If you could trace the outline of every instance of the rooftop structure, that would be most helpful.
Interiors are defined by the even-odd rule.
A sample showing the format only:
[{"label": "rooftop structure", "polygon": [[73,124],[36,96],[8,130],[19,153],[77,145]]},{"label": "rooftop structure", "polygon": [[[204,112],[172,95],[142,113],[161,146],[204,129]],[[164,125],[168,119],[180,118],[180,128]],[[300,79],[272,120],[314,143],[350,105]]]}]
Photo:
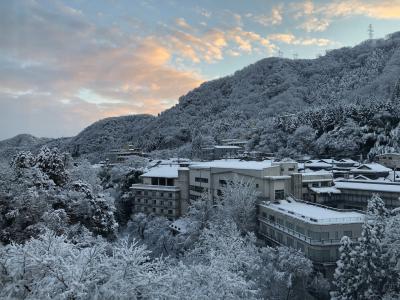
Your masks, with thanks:
[{"label": "rooftop structure", "polygon": [[190,166],[192,169],[209,168],[224,168],[235,169],[256,170],[261,170],[265,168],[270,167],[272,166],[272,162],[271,160],[259,161],[248,161],[236,159],[224,159],[222,160],[216,160],[205,162],[194,163]]},{"label": "rooftop structure", "polygon": [[364,221],[364,214],[359,212],[351,211],[344,211],[335,209],[320,205],[311,205],[310,203],[304,202],[297,200],[281,200],[276,203],[270,203],[269,206],[270,209],[283,213],[295,218],[308,222],[320,224],[331,224],[354,223],[359,223]]}]

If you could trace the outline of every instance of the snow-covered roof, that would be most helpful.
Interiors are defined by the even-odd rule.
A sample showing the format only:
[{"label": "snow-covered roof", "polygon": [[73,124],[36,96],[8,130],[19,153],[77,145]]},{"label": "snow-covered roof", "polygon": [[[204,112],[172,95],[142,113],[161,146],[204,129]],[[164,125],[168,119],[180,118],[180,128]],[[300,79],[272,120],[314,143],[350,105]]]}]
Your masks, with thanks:
[{"label": "snow-covered roof", "polygon": [[190,169],[195,168],[219,168],[238,169],[242,169],[261,170],[272,166],[272,161],[270,160],[258,161],[247,161],[235,159],[226,159],[222,160],[216,160],[212,161],[195,163],[189,166]]},{"label": "snow-covered roof", "polygon": [[345,181],[336,181],[335,183],[335,187],[339,189],[346,189],[363,190],[367,191],[384,192],[391,192],[400,193],[400,184],[396,183],[386,182],[388,183],[382,182],[374,182],[373,180],[369,181],[349,180]]},{"label": "snow-covered roof", "polygon": [[280,175],[278,176],[264,176],[265,178],[273,180],[291,179],[289,178],[291,178],[291,176],[285,175]]},{"label": "snow-covered roof", "polygon": [[303,177],[311,176],[322,175],[327,175],[332,176],[332,172],[324,170],[314,171],[309,170],[306,172],[301,173]]},{"label": "snow-covered roof", "polygon": [[344,158],[339,160],[336,162],[341,163],[349,163],[358,164],[358,162],[351,159],[344,159]]},{"label": "snow-covered roof", "polygon": [[369,163],[367,164],[363,164],[356,168],[352,168],[351,171],[352,172],[360,172],[358,171],[367,172],[388,172],[392,170],[380,164],[376,163]]},{"label": "snow-covered roof", "polygon": [[321,161],[308,161],[304,163],[304,167],[308,167],[321,168],[331,168],[332,166],[332,164]]},{"label": "snow-covered roof", "polygon": [[217,145],[213,146],[213,148],[218,149],[242,149],[242,148],[238,146],[228,145]]},{"label": "snow-covered roof", "polygon": [[189,225],[187,220],[185,219],[177,219],[169,226],[171,229],[180,233],[186,233]]},{"label": "snow-covered roof", "polygon": [[335,187],[311,187],[310,190],[318,194],[339,194],[342,192],[339,190]]},{"label": "snow-covered roof", "polygon": [[332,209],[330,208],[298,201],[290,200],[290,202],[286,200],[280,200],[279,204],[275,203],[271,203],[264,206],[269,208],[277,212],[282,213],[295,218],[312,223],[328,225],[329,224],[361,223],[364,221],[365,216],[363,213],[354,211],[343,211]]},{"label": "snow-covered roof", "polygon": [[173,178],[178,178],[178,169],[181,167],[178,165],[159,165],[152,168],[147,172],[141,175],[143,177],[154,177]]}]

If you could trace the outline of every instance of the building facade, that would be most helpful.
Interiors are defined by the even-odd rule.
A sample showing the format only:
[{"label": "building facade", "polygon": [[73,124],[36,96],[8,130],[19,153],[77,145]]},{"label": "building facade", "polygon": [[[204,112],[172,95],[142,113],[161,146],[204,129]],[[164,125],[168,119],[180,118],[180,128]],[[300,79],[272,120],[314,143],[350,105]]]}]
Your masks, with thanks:
[{"label": "building facade", "polygon": [[133,205],[133,212],[136,213],[140,212],[148,214],[152,214],[160,216],[164,216],[170,219],[175,219],[182,215],[186,210],[188,206],[188,168],[177,165],[161,165],[153,168],[148,172],[141,176],[143,183],[132,185],[131,190]]},{"label": "building facade", "polygon": [[289,200],[282,200],[275,202],[264,202],[259,205],[259,212],[258,216],[259,228],[259,236],[270,244],[279,245],[283,245],[297,249],[301,251],[317,265],[324,269],[335,268],[335,264],[338,259],[338,249],[340,245],[340,241],[343,236],[347,236],[355,241],[360,237],[363,222],[365,217],[363,213],[353,210],[342,210],[298,200],[293,199]]}]

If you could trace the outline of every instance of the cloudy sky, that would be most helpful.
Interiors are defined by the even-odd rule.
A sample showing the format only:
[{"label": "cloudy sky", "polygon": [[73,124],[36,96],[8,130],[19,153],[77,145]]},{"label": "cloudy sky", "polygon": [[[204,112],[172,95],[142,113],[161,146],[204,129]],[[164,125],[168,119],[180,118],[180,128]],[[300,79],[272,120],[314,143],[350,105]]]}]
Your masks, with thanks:
[{"label": "cloudy sky", "polygon": [[155,114],[176,104],[179,97],[207,80],[230,74],[239,69],[262,58],[272,56],[313,58],[329,49],[354,45],[367,38],[368,24],[372,23],[375,37],[383,37],[390,33],[400,30],[400,0],[339,0],[329,1],[207,0],[203,1],[181,0],[99,0],[43,1],[35,0],[7,1],[0,1],[0,139],[8,138],[20,133],[28,133],[38,136],[57,137],[74,135],[91,123],[104,117],[144,113]]}]

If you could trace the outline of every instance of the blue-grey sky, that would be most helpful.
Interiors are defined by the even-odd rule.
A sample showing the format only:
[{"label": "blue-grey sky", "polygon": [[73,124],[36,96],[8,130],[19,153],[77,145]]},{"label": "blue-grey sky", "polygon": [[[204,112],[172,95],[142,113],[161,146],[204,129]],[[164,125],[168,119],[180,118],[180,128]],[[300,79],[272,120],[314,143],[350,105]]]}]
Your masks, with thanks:
[{"label": "blue-grey sky", "polygon": [[0,140],[21,133],[29,133],[38,136],[58,137],[75,135],[87,125],[103,117],[142,113],[156,114],[174,105],[179,97],[205,81],[227,75],[262,58],[281,55],[290,58],[297,54],[299,58],[313,58],[329,49],[354,45],[368,38],[367,28],[369,24],[373,25],[374,37],[379,38],[400,29],[400,0],[348,0],[320,1],[214,0],[197,1],[187,0],[136,0],[76,0],[64,1],[17,0],[13,1],[0,1]]}]

